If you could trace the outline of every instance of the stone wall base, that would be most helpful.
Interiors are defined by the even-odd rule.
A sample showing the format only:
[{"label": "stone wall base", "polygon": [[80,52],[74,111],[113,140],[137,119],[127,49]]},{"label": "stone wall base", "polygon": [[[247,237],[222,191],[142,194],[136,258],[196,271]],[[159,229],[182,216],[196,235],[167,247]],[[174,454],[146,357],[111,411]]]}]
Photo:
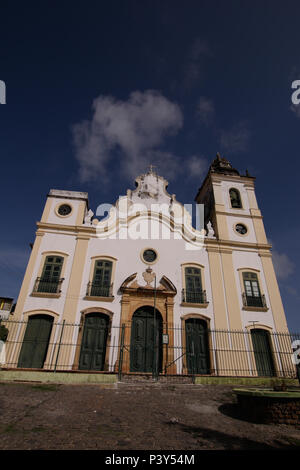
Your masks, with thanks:
[{"label": "stone wall base", "polygon": [[281,424],[289,424],[296,425],[300,424],[300,398],[280,398],[258,397],[242,395],[238,395],[238,402],[241,410],[244,416],[251,421],[268,424],[274,423]]}]

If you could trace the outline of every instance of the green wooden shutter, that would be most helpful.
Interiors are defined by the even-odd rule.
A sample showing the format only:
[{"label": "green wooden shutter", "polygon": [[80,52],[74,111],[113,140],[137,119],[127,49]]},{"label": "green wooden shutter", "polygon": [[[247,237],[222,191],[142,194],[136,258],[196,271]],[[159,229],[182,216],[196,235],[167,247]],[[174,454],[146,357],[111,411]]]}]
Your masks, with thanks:
[{"label": "green wooden shutter", "polygon": [[158,372],[161,372],[162,368],[162,319],[157,310],[154,317],[154,307],[142,307],[137,310],[133,316],[131,330],[130,355],[130,372],[152,372],[156,369],[156,365],[158,365]]},{"label": "green wooden shutter", "polygon": [[47,353],[49,341],[51,333],[53,321],[52,317],[45,315],[33,315],[35,316],[29,317],[19,358],[18,367],[25,368],[43,368]]},{"label": "green wooden shutter", "polygon": [[79,362],[79,369],[84,370],[103,370],[104,368],[107,342],[109,321],[108,317],[103,314],[94,313],[86,315],[84,329]]},{"label": "green wooden shutter", "polygon": [[39,282],[38,288],[38,292],[45,292],[56,293],[57,291],[60,278],[63,261],[63,257],[53,256],[48,256],[45,261],[45,262],[41,278]]},{"label": "green wooden shutter", "polygon": [[93,279],[91,293],[91,295],[98,296],[109,296],[110,294],[111,279],[112,269],[112,262],[105,260],[96,260],[95,265]]},{"label": "green wooden shutter", "polygon": [[257,372],[259,376],[275,376],[273,359],[271,349],[269,333],[265,330],[259,329],[252,329],[251,334],[253,349],[256,365]]},{"label": "green wooden shutter", "polygon": [[208,343],[208,335],[206,322],[202,320],[192,318],[185,321],[186,337],[186,352],[188,373],[195,374],[209,374],[210,372],[209,348]]},{"label": "green wooden shutter", "polygon": [[243,275],[243,279],[247,304],[249,306],[256,306],[261,307],[263,306],[261,293],[258,281],[258,277],[256,273],[248,272],[244,272]]},{"label": "green wooden shutter", "polygon": [[195,303],[201,303],[203,299],[202,300],[203,295],[202,286],[201,275],[201,271],[199,268],[191,267],[185,267],[185,282],[186,290],[185,301]]}]

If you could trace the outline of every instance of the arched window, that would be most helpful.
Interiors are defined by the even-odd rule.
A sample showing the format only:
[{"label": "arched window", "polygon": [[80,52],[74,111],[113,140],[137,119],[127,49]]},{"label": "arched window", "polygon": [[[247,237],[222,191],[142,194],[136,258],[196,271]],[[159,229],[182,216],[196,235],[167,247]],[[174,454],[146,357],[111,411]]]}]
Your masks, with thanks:
[{"label": "arched window", "polygon": [[232,208],[242,208],[242,205],[240,193],[236,188],[231,188],[229,191],[230,199]]}]

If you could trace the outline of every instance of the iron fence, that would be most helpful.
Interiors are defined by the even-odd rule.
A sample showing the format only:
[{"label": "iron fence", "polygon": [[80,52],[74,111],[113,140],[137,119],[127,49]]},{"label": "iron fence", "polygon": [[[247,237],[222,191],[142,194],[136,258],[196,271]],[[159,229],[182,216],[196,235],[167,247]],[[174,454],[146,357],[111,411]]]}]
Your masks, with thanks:
[{"label": "iron fence", "polygon": [[86,294],[87,296],[102,297],[112,297],[113,293],[113,284],[112,284],[108,286],[104,286],[100,284],[89,282],[87,286],[87,290]]},{"label": "iron fence", "polygon": [[156,376],[169,374],[176,375],[206,375],[221,376],[299,378],[300,333],[270,332],[257,328],[241,331],[215,330],[195,327],[192,322],[176,326],[152,323],[146,331],[133,327],[133,321],[119,326],[110,322],[88,326],[83,321],[79,323],[57,322],[52,319],[49,324],[36,323],[33,328],[29,328],[29,321],[17,321],[9,319],[0,322],[0,367],[5,368],[39,369],[57,371],[86,371],[119,373],[119,378],[126,373],[148,373]]},{"label": "iron fence", "polygon": [[182,289],[182,302],[193,303],[203,304],[207,303],[207,301],[206,290],[192,290]]},{"label": "iron fence", "polygon": [[242,295],[243,306],[246,307],[255,307],[266,308],[266,301],[265,296],[264,294],[255,296],[250,296],[248,295],[244,292]]},{"label": "iron fence", "polygon": [[62,283],[64,280],[64,278],[59,279],[47,277],[37,277],[33,288],[33,292],[36,293],[46,293],[57,294],[61,292],[61,287]]},{"label": "iron fence", "polygon": [[[90,335],[83,336],[84,328],[84,323],[52,322],[47,332],[43,331],[43,325],[34,326],[33,331],[28,334],[29,326],[29,321],[21,321],[8,320],[0,322],[1,327],[7,329],[8,333],[4,348],[5,352],[2,351],[2,362],[0,358],[0,367],[5,368],[39,369],[57,371],[74,371],[78,370],[87,371],[92,370],[105,372],[114,371],[120,348],[118,339],[120,328],[109,325],[109,333],[103,346],[102,351],[92,351],[90,354],[90,361],[86,360],[80,362],[81,354],[87,354],[84,350],[84,342],[90,341]],[[99,364],[92,363],[92,359],[95,354],[102,355]],[[100,335],[104,333],[108,333],[105,328],[99,328],[96,332]]]}]

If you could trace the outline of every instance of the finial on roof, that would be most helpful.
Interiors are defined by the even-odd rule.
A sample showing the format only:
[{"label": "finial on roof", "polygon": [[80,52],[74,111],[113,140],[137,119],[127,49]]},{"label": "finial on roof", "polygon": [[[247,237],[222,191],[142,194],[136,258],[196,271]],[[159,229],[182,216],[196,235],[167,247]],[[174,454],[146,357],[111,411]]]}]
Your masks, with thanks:
[{"label": "finial on roof", "polygon": [[156,168],[156,166],[151,164],[150,163],[148,173],[153,174],[155,174],[155,171],[154,173],[153,168]]},{"label": "finial on roof", "polygon": [[218,152],[215,159],[210,166],[210,172],[220,173],[225,174],[234,174],[239,175],[239,172],[235,169],[233,168],[231,164],[225,157],[221,157],[219,152]]}]

